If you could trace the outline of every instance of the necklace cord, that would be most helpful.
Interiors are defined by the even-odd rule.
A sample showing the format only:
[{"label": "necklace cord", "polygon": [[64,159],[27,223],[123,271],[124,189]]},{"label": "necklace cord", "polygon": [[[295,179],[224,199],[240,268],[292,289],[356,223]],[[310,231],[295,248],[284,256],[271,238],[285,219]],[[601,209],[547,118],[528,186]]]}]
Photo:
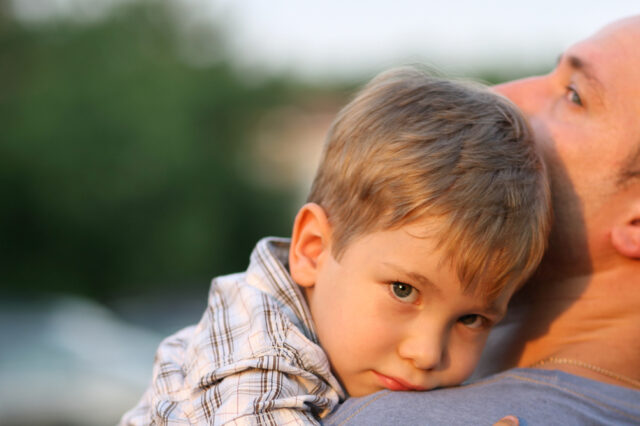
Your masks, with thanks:
[{"label": "necklace cord", "polygon": [[640,381],[625,375],[619,374],[609,370],[581,361],[569,358],[552,357],[548,357],[531,365],[530,368],[534,368],[549,364],[562,364],[585,368],[593,371],[605,376],[607,376],[631,385],[637,388],[640,388]]}]

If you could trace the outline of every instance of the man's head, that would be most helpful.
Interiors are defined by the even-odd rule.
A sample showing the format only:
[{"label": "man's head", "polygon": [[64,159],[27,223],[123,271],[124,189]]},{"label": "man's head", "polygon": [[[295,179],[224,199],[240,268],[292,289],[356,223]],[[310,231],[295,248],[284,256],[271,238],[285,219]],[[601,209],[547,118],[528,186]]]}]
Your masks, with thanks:
[{"label": "man's head", "polygon": [[[434,78],[410,68],[380,75],[340,112],[328,135],[326,146],[307,204],[299,211],[293,230],[289,267],[294,280],[304,287],[321,343],[335,370],[353,396],[381,388],[370,371],[394,375],[414,386],[430,388],[458,383],[472,371],[486,336],[487,326],[500,318],[513,291],[534,269],[542,255],[549,226],[549,194],[543,166],[530,139],[530,131],[516,109],[507,101],[481,88]],[[467,331],[482,323],[482,333]],[[438,355],[423,357],[426,348]]]},{"label": "man's head", "polygon": [[619,262],[640,257],[640,50],[640,15],[613,23],[591,37],[570,47],[559,59],[557,66],[550,74],[512,82],[496,87],[497,91],[505,95],[520,107],[529,120],[548,166],[556,215],[553,227],[549,254],[545,257],[544,272],[550,274],[588,275],[593,270],[604,270]]}]

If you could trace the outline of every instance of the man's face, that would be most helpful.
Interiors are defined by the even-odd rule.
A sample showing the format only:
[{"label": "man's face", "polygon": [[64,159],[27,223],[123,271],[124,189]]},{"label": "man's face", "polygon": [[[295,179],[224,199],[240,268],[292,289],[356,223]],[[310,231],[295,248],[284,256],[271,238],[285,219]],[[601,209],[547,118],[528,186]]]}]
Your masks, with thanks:
[{"label": "man's face", "polygon": [[550,175],[556,217],[550,245],[556,265],[583,263],[582,267],[596,267],[587,263],[595,261],[606,261],[606,244],[612,221],[621,219],[624,193],[620,184],[621,170],[628,166],[640,144],[640,31],[640,16],[610,25],[592,37],[571,47],[561,56],[555,69],[547,75],[511,82],[495,87],[496,91],[508,97],[521,108],[529,120],[547,164]]},{"label": "man's face", "polygon": [[398,390],[424,390],[460,383],[471,374],[477,362],[491,326],[501,320],[513,289],[506,290],[492,303],[461,291],[457,274],[436,248],[435,240],[424,236],[425,222],[405,226],[399,229],[370,233],[349,243],[339,262],[328,253],[318,261],[318,272],[315,284],[305,290],[321,345],[329,357],[332,368],[351,396],[363,396],[383,389]]}]

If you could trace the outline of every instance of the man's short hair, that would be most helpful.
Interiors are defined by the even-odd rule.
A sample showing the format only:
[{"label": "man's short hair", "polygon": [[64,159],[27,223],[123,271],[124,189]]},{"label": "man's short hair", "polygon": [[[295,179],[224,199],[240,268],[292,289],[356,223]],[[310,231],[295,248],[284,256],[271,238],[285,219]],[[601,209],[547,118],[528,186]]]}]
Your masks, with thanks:
[{"label": "man's short hair", "polygon": [[465,291],[478,292],[487,297],[494,297],[506,286],[514,282],[521,283],[532,273],[542,257],[550,225],[550,195],[544,167],[534,147],[530,129],[516,108],[507,100],[476,84],[458,82],[434,77],[416,68],[402,68],[383,73],[370,82],[338,115],[329,131],[321,161],[308,198],[324,208],[332,227],[333,255],[339,260],[348,243],[357,237],[372,232],[397,228],[415,221],[431,217],[438,220],[437,238],[440,247],[455,267]]}]

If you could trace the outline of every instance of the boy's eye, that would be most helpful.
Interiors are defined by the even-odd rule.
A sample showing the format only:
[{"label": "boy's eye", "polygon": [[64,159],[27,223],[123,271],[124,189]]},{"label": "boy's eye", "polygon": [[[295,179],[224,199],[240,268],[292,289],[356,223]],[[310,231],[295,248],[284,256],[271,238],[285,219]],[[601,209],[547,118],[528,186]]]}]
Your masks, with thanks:
[{"label": "boy's eye", "polygon": [[471,314],[460,317],[458,321],[465,326],[472,329],[477,329],[482,328],[486,326],[488,322],[483,316],[475,314]]},{"label": "boy's eye", "polygon": [[566,97],[568,101],[573,103],[579,106],[583,105],[581,98],[576,89],[573,85],[569,85],[566,89],[567,89]]},{"label": "boy's eye", "polygon": [[393,282],[391,285],[391,289],[394,296],[398,299],[403,302],[412,303],[416,301],[418,297],[418,293],[414,287],[408,284],[400,282]]}]

